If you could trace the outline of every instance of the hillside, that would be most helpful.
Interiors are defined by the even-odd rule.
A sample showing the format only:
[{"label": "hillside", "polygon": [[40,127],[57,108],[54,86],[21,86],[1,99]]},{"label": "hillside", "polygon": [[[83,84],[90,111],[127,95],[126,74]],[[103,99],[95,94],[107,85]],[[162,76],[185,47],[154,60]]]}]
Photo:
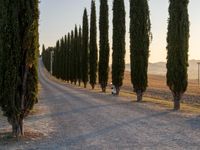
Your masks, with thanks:
[{"label": "hillside", "polygon": [[[159,62],[155,63],[149,63],[148,74],[159,75],[164,75],[165,77],[166,71],[166,62]],[[200,60],[189,60],[189,62],[188,75],[189,79],[197,79],[198,77],[198,69],[197,62],[200,62]],[[130,64],[126,64],[126,71],[130,71]]]}]

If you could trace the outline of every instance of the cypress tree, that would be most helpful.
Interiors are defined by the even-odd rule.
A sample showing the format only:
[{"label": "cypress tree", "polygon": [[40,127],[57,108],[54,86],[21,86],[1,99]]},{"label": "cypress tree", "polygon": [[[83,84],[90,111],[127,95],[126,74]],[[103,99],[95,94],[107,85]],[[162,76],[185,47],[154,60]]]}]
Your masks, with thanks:
[{"label": "cypress tree", "polygon": [[[3,51],[3,46],[2,48],[3,44],[2,41],[3,39],[2,34],[0,34],[0,98],[1,100],[2,92],[2,87],[3,89],[2,84],[3,80],[2,82],[3,78],[2,80],[3,74],[3,67],[2,65],[3,61],[2,63],[3,57],[2,59]],[[0,14],[0,33],[4,33],[3,32],[3,15],[5,15],[4,12],[4,0],[0,0],[0,11],[1,9]]]},{"label": "cypress tree", "polygon": [[77,25],[75,25],[74,34],[74,59],[73,57],[74,61],[74,83],[76,86],[77,80],[78,76],[77,78],[78,70],[78,57],[77,53],[78,49],[78,32]]},{"label": "cypress tree", "polygon": [[170,0],[169,11],[169,15],[167,39],[167,75],[166,73],[167,79],[167,84],[169,87],[172,93],[174,102],[174,109],[179,111],[180,107],[180,101],[182,96],[187,89],[188,81],[187,66],[188,68],[188,51],[189,31],[189,23],[188,10],[188,6],[189,0],[181,0],[183,1],[175,0]]},{"label": "cypress tree", "polygon": [[82,56],[81,58],[82,54],[81,51],[82,53],[81,49],[82,51],[82,43],[81,45],[82,41],[82,30],[80,25],[79,30],[79,31],[78,35],[79,33],[78,38],[78,49],[77,53],[78,61],[78,72],[77,77],[79,85],[80,86],[81,85],[82,73]]},{"label": "cypress tree", "polygon": [[97,71],[97,58],[98,60],[97,51],[97,41],[96,37],[97,35],[96,31],[97,33],[96,24],[96,8],[94,0],[92,0],[91,5],[91,10],[90,27],[90,44],[89,46],[90,50],[89,57],[90,67],[89,71],[90,79],[90,83],[92,87],[93,90],[94,88],[96,83]]},{"label": "cypress tree", "polygon": [[82,57],[82,80],[84,84],[85,89],[88,81],[88,22],[87,11],[85,8],[83,16],[82,34],[83,34],[82,37],[82,50],[83,48]]},{"label": "cypress tree", "polygon": [[3,65],[4,66],[2,75],[3,80],[2,87],[3,87],[0,99],[0,105],[4,114],[8,119],[8,121],[12,126],[13,135],[17,137],[24,134],[23,125],[23,119],[27,116],[34,105],[37,101],[37,63],[37,59],[39,54],[38,29],[38,21],[39,15],[38,4],[38,0],[28,0],[30,1],[22,0],[8,0],[3,3],[5,7],[6,13],[3,17],[4,28],[1,33],[2,35],[2,44],[1,44],[3,52],[2,51]]},{"label": "cypress tree", "polygon": [[64,38],[62,37],[60,41],[60,62],[61,60],[60,67],[60,73],[61,73],[60,77],[63,81],[64,79],[65,68],[64,65]]},{"label": "cypress tree", "polygon": [[71,37],[70,52],[70,79],[71,85],[74,81],[74,33],[72,29],[71,33]]},{"label": "cypress tree", "polygon": [[150,36],[151,35],[150,30],[150,21],[149,12],[148,1],[146,0],[130,0],[130,50],[131,70],[131,80],[133,85],[134,91],[137,95],[137,101],[142,101],[142,97],[147,87],[148,81],[147,73],[148,67],[149,50]]},{"label": "cypress tree", "polygon": [[123,83],[124,72],[125,66],[125,59],[124,61],[125,53],[125,15],[124,0],[114,0],[113,5],[113,44],[112,63],[112,82],[116,89],[116,95],[118,95],[121,87]]},{"label": "cypress tree", "polygon": [[98,70],[99,82],[101,86],[103,93],[104,91],[105,93],[108,80],[109,66],[109,37],[108,32],[109,28],[108,13],[108,4],[107,0],[100,0],[100,9],[99,26],[100,37],[99,44],[99,68]]},{"label": "cypress tree", "polygon": [[42,55],[45,51],[45,45],[43,43],[42,48]]},{"label": "cypress tree", "polygon": [[67,74],[66,74],[67,76],[66,79],[68,83],[70,79],[70,73],[71,75],[70,71],[71,73],[70,64],[70,57],[71,59],[70,54],[70,49],[71,41],[71,37],[70,33],[68,33],[68,36],[67,40],[68,38],[67,43],[67,66],[66,64],[67,70]]},{"label": "cypress tree", "polygon": [[59,39],[56,43],[55,52],[55,60],[54,58],[55,62],[55,76],[58,78],[60,78],[60,43]]},{"label": "cypress tree", "polygon": [[57,68],[58,70],[57,65],[57,50],[55,45],[54,50],[54,52],[53,61],[54,59],[53,64],[53,76],[57,77]]},{"label": "cypress tree", "polygon": [[64,80],[68,79],[67,78],[68,69],[67,66],[67,58],[68,60],[67,55],[67,35],[65,35],[64,40]]}]

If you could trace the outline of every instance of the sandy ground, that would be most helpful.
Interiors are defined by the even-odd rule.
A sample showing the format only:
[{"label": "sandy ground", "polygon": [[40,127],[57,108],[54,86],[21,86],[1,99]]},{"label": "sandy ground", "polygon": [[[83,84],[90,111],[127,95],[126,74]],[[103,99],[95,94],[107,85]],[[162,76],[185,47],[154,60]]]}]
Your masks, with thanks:
[{"label": "sandy ground", "polygon": [[39,103],[36,105],[35,110],[25,121],[26,136],[18,141],[14,140],[9,137],[8,133],[11,129],[4,117],[0,117],[0,150],[73,150],[75,149],[80,150],[115,150],[120,149],[151,150],[200,150],[200,114],[195,115],[167,110],[166,109],[153,104],[145,103],[133,103],[129,98],[116,97],[109,94],[100,93],[89,91],[88,89],[78,88],[71,85],[64,84],[60,84],[46,77],[45,78],[44,69],[40,62],[39,74],[40,86]]}]

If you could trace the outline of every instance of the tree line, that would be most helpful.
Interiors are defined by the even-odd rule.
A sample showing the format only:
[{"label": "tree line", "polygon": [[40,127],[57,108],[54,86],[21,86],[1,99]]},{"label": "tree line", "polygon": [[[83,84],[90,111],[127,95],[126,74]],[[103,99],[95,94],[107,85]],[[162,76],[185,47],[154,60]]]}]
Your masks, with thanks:
[{"label": "tree line", "polygon": [[[112,49],[112,65],[110,70],[109,65],[110,48],[109,39],[109,27],[108,0],[100,0],[99,29],[99,46],[97,46],[96,5],[94,0],[92,0],[91,3],[90,28],[89,30],[88,21],[87,10],[84,9],[82,26],[77,29],[77,24],[73,30],[56,42],[56,46],[47,49],[43,48],[42,55],[44,64],[49,71],[51,71],[51,61],[53,62],[52,73],[55,77],[60,78],[68,82],[76,84],[78,81],[79,85],[83,83],[85,88],[87,86],[88,80],[93,90],[94,89],[98,78],[98,83],[99,83],[103,92],[106,92],[106,88],[108,83],[108,78],[109,70],[112,74],[112,83],[116,89],[116,95],[118,95],[123,84],[125,65],[125,55],[126,51],[125,46],[125,37],[126,29],[124,0],[113,0],[113,17],[112,24],[113,22]],[[169,0],[169,11],[167,42],[167,75],[166,73],[167,80],[166,82],[172,92],[175,111],[180,109],[180,101],[182,96],[187,89],[188,79],[187,75],[188,59],[189,22],[188,11],[188,6],[189,0]],[[131,72],[131,80],[134,92],[136,93],[138,102],[142,101],[144,92],[146,91],[148,84],[148,78],[147,74],[148,72],[149,46],[152,39],[149,7],[148,0],[129,0],[130,4],[130,50]]]}]

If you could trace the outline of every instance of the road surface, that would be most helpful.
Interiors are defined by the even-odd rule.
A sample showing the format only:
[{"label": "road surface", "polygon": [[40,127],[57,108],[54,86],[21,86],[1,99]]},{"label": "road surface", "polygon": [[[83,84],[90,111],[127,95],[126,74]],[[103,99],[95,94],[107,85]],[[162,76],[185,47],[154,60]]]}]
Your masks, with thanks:
[{"label": "road surface", "polygon": [[[125,98],[113,96],[110,94],[106,94],[92,91],[64,83],[60,83],[51,79],[47,73],[45,73],[43,66],[40,61],[39,68],[39,79],[41,87],[39,97],[39,102],[36,107],[37,112],[34,113],[25,120],[25,130],[30,131],[36,134],[35,137],[28,139],[21,140],[17,142],[8,142],[4,139],[0,141],[0,149],[8,149],[53,150],[118,150],[130,149],[141,150],[180,150],[185,149],[200,150],[200,117],[197,115],[184,114],[179,112],[174,112],[165,108],[161,108],[152,104],[144,103],[135,103]],[[1,136],[8,126],[6,120],[0,119],[0,134]]]}]

